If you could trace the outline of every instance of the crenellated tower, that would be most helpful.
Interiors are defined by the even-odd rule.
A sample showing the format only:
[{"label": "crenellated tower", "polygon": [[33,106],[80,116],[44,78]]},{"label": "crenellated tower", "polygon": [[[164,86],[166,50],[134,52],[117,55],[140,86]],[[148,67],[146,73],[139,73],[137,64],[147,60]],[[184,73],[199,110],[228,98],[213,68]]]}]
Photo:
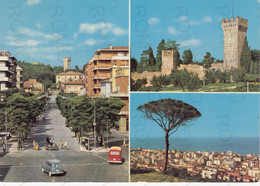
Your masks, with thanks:
[{"label": "crenellated tower", "polygon": [[64,71],[72,69],[71,68],[71,57],[64,57],[63,60],[64,65],[63,68]]},{"label": "crenellated tower", "polygon": [[225,19],[222,19],[222,28],[224,32],[224,54],[223,58],[224,64],[224,68],[227,70],[232,68],[236,68],[241,69],[240,61],[242,53],[244,41],[245,41],[246,34],[248,26],[248,20],[243,18],[238,17],[237,16],[235,21],[233,17],[232,17],[230,21],[229,18]]}]

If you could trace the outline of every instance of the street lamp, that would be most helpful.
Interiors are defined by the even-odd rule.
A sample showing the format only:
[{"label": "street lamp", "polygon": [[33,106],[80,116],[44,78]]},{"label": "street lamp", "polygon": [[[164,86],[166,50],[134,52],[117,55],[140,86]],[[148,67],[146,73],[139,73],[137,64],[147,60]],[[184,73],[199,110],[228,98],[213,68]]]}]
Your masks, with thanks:
[{"label": "street lamp", "polygon": [[93,124],[94,128],[94,148],[96,151],[96,112],[95,103],[94,105],[94,120]]},{"label": "street lamp", "polygon": [[[6,132],[5,136],[6,150],[7,148],[7,125],[8,123],[7,118],[7,114],[6,101],[5,104],[5,132]],[[1,101],[4,101],[4,97],[5,96],[1,95]]]}]

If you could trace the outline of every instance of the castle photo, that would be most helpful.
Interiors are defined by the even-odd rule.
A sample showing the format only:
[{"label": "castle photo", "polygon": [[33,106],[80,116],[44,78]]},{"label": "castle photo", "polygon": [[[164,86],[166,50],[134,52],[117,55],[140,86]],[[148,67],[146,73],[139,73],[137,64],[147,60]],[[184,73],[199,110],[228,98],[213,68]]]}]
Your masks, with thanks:
[{"label": "castle photo", "polygon": [[[200,91],[209,92],[259,92],[259,46],[256,41],[259,39],[255,31],[254,24],[258,21],[250,12],[246,11],[242,12],[243,17],[236,16],[219,15],[216,11],[208,15],[200,16],[193,14],[188,14],[189,10],[196,10],[197,6],[194,1],[190,6],[184,6],[182,13],[172,15],[172,21],[166,21],[162,14],[147,19],[149,30],[155,38],[152,40],[148,40],[144,46],[139,39],[132,41],[132,48],[134,52],[131,53],[131,91],[170,91],[177,92],[192,91],[196,92]],[[235,5],[239,6],[239,10],[234,9],[233,12],[240,12],[242,1],[235,1]],[[138,30],[132,28],[132,37],[139,34]],[[232,10],[231,1],[220,1],[225,5],[229,5]],[[186,5],[180,1],[175,1],[174,5]],[[150,8],[156,9],[155,2]],[[214,2],[209,7],[214,9]],[[160,7],[171,9],[161,4]],[[253,1],[250,1],[249,5],[253,6]],[[139,21],[134,16],[133,21]],[[142,4],[139,1],[136,6]],[[162,32],[153,31],[157,29]],[[195,38],[188,38],[191,36]]]}]

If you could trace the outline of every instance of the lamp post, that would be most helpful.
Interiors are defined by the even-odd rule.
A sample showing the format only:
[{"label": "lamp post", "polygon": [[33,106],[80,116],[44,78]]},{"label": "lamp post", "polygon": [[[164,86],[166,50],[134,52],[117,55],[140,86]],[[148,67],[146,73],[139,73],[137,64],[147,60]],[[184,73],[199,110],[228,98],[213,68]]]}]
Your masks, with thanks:
[{"label": "lamp post", "polygon": [[96,112],[95,103],[94,105],[94,120],[93,124],[94,128],[94,148],[96,151]]},{"label": "lamp post", "polygon": [[[5,103],[5,129],[6,135],[5,133],[5,138],[6,150],[7,148],[7,123],[8,125],[7,116],[7,112],[6,101]],[[5,101],[4,98],[3,94],[2,96],[1,94],[1,101]]]}]

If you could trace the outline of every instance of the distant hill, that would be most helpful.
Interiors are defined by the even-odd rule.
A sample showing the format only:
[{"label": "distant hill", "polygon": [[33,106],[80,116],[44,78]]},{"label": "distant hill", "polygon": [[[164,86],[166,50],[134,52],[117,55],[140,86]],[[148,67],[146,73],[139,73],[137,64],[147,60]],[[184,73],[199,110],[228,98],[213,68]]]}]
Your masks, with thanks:
[{"label": "distant hill", "polygon": [[46,65],[39,62],[33,63],[29,63],[22,61],[18,61],[17,63],[23,70],[23,81],[26,81],[32,78],[35,79],[37,79],[37,81],[43,83],[46,88],[52,87],[51,86],[54,82],[55,84],[55,78],[56,74],[63,72],[63,68],[62,66],[58,66],[52,67],[50,65]]}]

